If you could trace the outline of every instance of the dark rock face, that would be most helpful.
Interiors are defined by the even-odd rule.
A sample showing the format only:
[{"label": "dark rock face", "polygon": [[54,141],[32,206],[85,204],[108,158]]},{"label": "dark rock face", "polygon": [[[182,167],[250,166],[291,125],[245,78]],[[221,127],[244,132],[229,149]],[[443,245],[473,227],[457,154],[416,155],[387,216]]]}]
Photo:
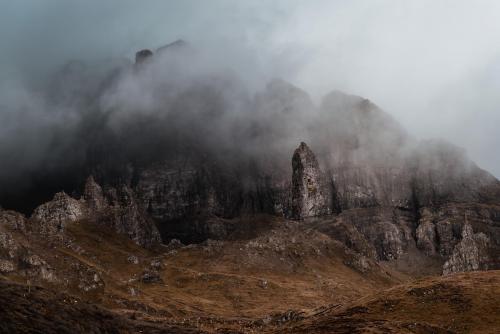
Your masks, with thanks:
[{"label": "dark rock face", "polygon": [[461,241],[456,245],[450,258],[445,263],[443,267],[443,274],[481,270],[487,270],[490,262],[488,251],[489,239],[484,233],[474,233],[470,224],[465,223],[463,227]]},{"label": "dark rock face", "polygon": [[[54,283],[58,281],[55,271],[43,258],[33,252],[29,247],[29,242],[19,240],[19,236],[34,235],[31,227],[24,216],[12,211],[6,211],[0,210],[0,273],[6,274],[14,272],[29,279],[33,278],[42,281]],[[51,229],[61,227],[59,226],[52,226],[50,219],[63,217],[67,217],[65,211],[60,215],[55,214],[55,207],[50,207],[50,215],[44,216],[48,220],[44,220],[44,225],[34,233],[43,238],[47,238],[47,233],[50,233]],[[60,194],[56,197],[63,202],[65,202],[64,196]],[[59,222],[66,222],[66,219],[56,220]]]},{"label": "dark rock face", "polygon": [[439,244],[438,241],[436,227],[432,222],[425,220],[420,223],[416,231],[417,247],[423,251],[427,255],[431,256],[436,255],[438,250],[436,249]]},{"label": "dark rock face", "polygon": [[[77,200],[62,192],[55,195],[53,200],[38,207],[30,218],[29,228],[35,232],[49,236],[56,236],[64,232],[65,225],[82,221],[86,219],[108,226],[120,234],[124,234],[141,246],[148,247],[160,242],[160,236],[154,222],[147,214],[137,199],[133,190],[125,184],[117,189],[111,187],[103,191],[91,175],[87,180],[82,198]],[[10,217],[5,214],[5,220],[13,221],[16,216]]]},{"label": "dark rock face", "polygon": [[84,202],[74,199],[65,193],[61,192],[54,195],[53,201],[43,204],[34,210],[31,221],[35,221],[30,226],[35,230],[36,230],[43,234],[49,235],[53,235],[58,233],[64,231],[65,224],[77,221],[83,218],[86,213],[85,205]]},{"label": "dark rock face", "polygon": [[292,159],[292,166],[293,170],[292,179],[292,217],[296,219],[326,215],[331,213],[331,207],[332,193],[331,188],[328,183],[328,179],[323,173],[320,168],[317,160],[313,153],[303,141],[295,152]]},{"label": "dark rock face", "polygon": [[148,270],[144,272],[141,277],[141,281],[144,283],[158,283],[163,282],[158,272],[153,270]]},{"label": "dark rock face", "polygon": [[[368,100],[338,92],[328,95],[317,112],[308,119],[300,119],[301,109],[315,109],[305,93],[284,82],[276,81],[267,87],[267,91],[258,96],[257,110],[270,126],[255,125],[256,141],[248,144],[253,147],[262,147],[249,172],[210,153],[204,159],[188,154],[139,169],[133,190],[141,204],[159,225],[165,240],[178,238],[187,243],[213,239],[223,239],[239,228],[223,219],[249,214],[265,213],[297,219],[320,217],[333,214],[332,225],[323,228],[350,248],[366,257],[387,261],[398,260],[415,251],[432,258],[440,259],[443,263],[451,257],[461,240],[464,207],[452,203],[469,203],[469,210],[476,212],[473,224],[479,224],[490,240],[487,252],[491,260],[499,245],[495,209],[479,209],[481,203],[498,201],[492,191],[484,189],[499,187],[496,179],[470,162],[462,151],[447,143],[436,141],[417,143],[389,116]],[[294,152],[291,171],[285,148],[295,135],[311,139],[315,153],[304,143]],[[490,260],[490,269],[500,266]],[[298,117],[297,123],[287,119]]]},{"label": "dark rock face", "polygon": [[[86,109],[95,110],[104,97],[114,96],[111,106],[127,115],[126,120],[112,119],[108,125],[109,109],[99,110],[80,125],[76,142],[83,146],[89,161],[72,165],[77,172],[57,170],[42,184],[47,188],[39,198],[44,198],[63,188],[72,194],[88,174],[95,173],[102,187],[89,177],[80,200],[63,193],[56,194],[53,200],[38,207],[29,221],[12,213],[0,212],[0,219],[20,229],[33,229],[45,236],[63,234],[66,225],[85,219],[96,221],[128,236],[140,245],[149,246],[160,240],[159,228],[166,242],[176,237],[185,243],[198,242],[208,239],[224,239],[239,228],[231,219],[248,215],[267,214],[296,219],[328,217],[331,224],[322,227],[353,250],[367,257],[383,260],[398,260],[414,249],[430,257],[437,257],[444,262],[461,250],[456,248],[462,243],[465,210],[473,230],[487,236],[488,268],[499,267],[497,251],[500,247],[499,217],[500,183],[493,176],[477,167],[460,149],[441,141],[416,141],[391,117],[369,100],[335,91],[328,94],[317,107],[306,92],[282,80],[274,80],[253,97],[241,92],[236,81],[222,75],[215,78],[197,78],[178,88],[177,81],[162,77],[161,67],[168,66],[180,78],[187,53],[196,60],[196,52],[189,52],[185,42],[178,41],[156,50],[154,57],[148,49],[136,53],[136,67],[125,63],[89,82],[92,77],[80,64],[71,65],[54,87],[56,105],[66,106],[75,101]],[[154,103],[136,104],[124,97],[131,87],[127,83],[124,91],[120,90],[123,77],[125,83],[136,82],[140,95],[147,91]],[[63,140],[68,133],[62,132],[54,138]],[[67,81],[76,86],[64,91]],[[452,268],[469,268],[465,265],[448,265]],[[2,201],[10,196],[1,192]]]},{"label": "dark rock face", "polygon": [[138,64],[142,64],[153,56],[153,52],[151,50],[147,49],[144,49],[137,52],[136,51],[135,59],[135,63]]},{"label": "dark rock face", "polygon": [[226,236],[228,226],[213,222],[221,222],[211,218],[218,217],[223,219],[237,217],[250,214],[263,213],[279,215],[287,208],[289,199],[285,194],[287,190],[286,185],[273,183],[271,179],[259,174],[246,178],[240,178],[240,171],[229,168],[223,164],[219,164],[187,159],[183,160],[173,159],[142,170],[138,174],[138,182],[134,189],[143,206],[151,216],[157,221],[166,241],[173,238],[178,238],[184,242],[202,241],[207,238],[217,239]]},{"label": "dark rock face", "polygon": [[25,216],[17,212],[9,210],[2,210],[0,207],[0,225],[7,226],[14,230],[23,232],[26,231],[26,220]]},{"label": "dark rock face", "polygon": [[[500,228],[498,224],[500,213],[498,205],[475,203],[450,203],[436,207],[428,207],[420,210],[420,217],[416,231],[416,237],[417,247],[422,250],[425,254],[437,256],[447,260],[443,268],[443,273],[450,273],[460,271],[467,271],[471,268],[500,268]],[[478,233],[472,233],[473,228]]]},{"label": "dark rock face", "polygon": [[149,247],[161,241],[160,235],[154,222],[141,205],[132,189],[124,185],[118,189],[111,188],[107,192],[110,204],[100,212],[101,218],[104,223],[110,226],[119,233],[124,234],[141,246]]},{"label": "dark rock face", "polygon": [[19,256],[19,252],[22,250],[22,246],[14,239],[12,235],[4,226],[0,225],[0,259],[2,259],[3,266],[5,270],[10,268],[14,268],[18,267],[15,265]]},{"label": "dark rock face", "polygon": [[318,220],[318,229],[324,233],[338,240],[357,253],[372,259],[387,261],[409,261],[413,263],[412,257],[426,258],[436,264],[440,262],[442,266],[442,273],[447,274],[457,272],[500,268],[500,227],[498,223],[500,214],[498,205],[471,203],[451,203],[438,207],[424,207],[417,213],[396,208],[382,207],[364,208],[347,210],[328,218],[323,217]]},{"label": "dark rock face", "polygon": [[414,245],[413,232],[414,217],[411,213],[395,208],[366,208],[364,209],[348,210],[332,218],[333,222],[330,224],[323,224],[321,230],[343,242],[345,245],[359,253],[378,260],[393,260],[397,259],[404,254]]},{"label": "dark rock face", "polygon": [[107,206],[107,202],[104,196],[103,190],[100,185],[95,182],[93,176],[89,176],[85,184],[84,189],[83,198],[86,202],[90,210],[95,212],[101,210]]}]

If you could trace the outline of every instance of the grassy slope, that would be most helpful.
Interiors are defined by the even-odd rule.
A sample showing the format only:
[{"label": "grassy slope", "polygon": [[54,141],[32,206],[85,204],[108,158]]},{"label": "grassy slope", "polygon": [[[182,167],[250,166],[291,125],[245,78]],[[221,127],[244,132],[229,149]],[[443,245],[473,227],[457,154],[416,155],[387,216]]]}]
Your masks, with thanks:
[{"label": "grassy slope", "polygon": [[276,333],[427,333],[500,333],[500,271],[489,271],[458,274],[444,277],[437,277],[422,279],[395,287],[367,297],[353,303],[346,307],[328,311],[324,313],[311,316],[297,323],[276,329]]},{"label": "grassy slope", "polygon": [[[49,289],[71,295],[81,301],[99,305],[97,314],[83,310],[66,309],[66,304],[50,299],[50,295],[40,295],[40,299],[49,298],[52,312],[57,313],[58,306],[70,318],[80,317],[82,312],[90,319],[94,317],[100,322],[103,312],[113,311],[104,318],[111,317],[113,326],[136,326],[136,322],[145,321],[155,328],[168,330],[169,326],[194,327],[209,331],[225,327],[227,331],[255,333],[266,331],[298,333],[362,332],[385,333],[464,333],[470,330],[487,333],[498,333],[500,308],[500,272],[465,274],[446,277],[426,278],[416,281],[387,267],[371,263],[371,270],[361,272],[349,266],[350,256],[340,244],[325,235],[303,225],[264,217],[267,225],[248,239],[237,236],[230,241],[187,247],[171,251],[162,247],[152,250],[142,249],[126,238],[85,222],[68,226],[65,238],[73,240],[70,248],[64,243],[35,239],[23,240],[21,235],[15,237],[45,259],[56,271],[60,283],[34,282]],[[99,272],[104,284],[96,291],[84,292],[74,283],[63,285],[61,281],[78,282],[78,273],[73,268],[76,263]],[[142,283],[140,277],[154,259],[159,259],[163,265],[159,272],[162,282]],[[24,305],[30,311],[31,297],[19,294],[4,296],[6,300],[14,300],[14,305]],[[283,326],[272,327],[289,310],[306,319],[296,322],[287,320]],[[127,259],[131,255],[138,256],[139,264],[130,263]],[[25,283],[25,279],[12,274],[9,279]],[[45,312],[40,308],[28,312]],[[314,314],[319,307],[322,313]]]}]

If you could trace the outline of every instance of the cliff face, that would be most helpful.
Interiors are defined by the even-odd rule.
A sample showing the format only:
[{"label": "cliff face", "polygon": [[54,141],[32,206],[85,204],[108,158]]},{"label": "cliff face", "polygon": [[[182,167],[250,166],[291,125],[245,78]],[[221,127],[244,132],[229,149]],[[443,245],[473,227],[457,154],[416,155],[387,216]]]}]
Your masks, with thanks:
[{"label": "cliff face", "polygon": [[[264,213],[295,219],[330,216],[334,224],[324,228],[349,247],[380,260],[397,260],[415,253],[444,262],[450,258],[461,239],[464,209],[476,213],[469,215],[491,240],[487,252],[491,257],[500,247],[500,234],[495,223],[498,199],[492,189],[498,189],[498,181],[469,160],[463,151],[446,142],[438,141],[416,142],[389,116],[368,100],[336,92],[327,96],[319,109],[298,123],[287,120],[301,113],[292,107],[314,108],[304,93],[283,82],[273,82],[266,93],[259,96],[258,110],[268,117],[269,125],[253,124],[258,138],[252,145],[263,147],[254,158],[249,171],[230,163],[231,155],[222,160],[216,155],[208,155],[204,161],[191,158],[175,159],[142,169],[138,174],[138,182],[134,189],[150,214],[157,220],[167,240],[172,237],[167,231],[175,230],[174,236],[196,234],[198,240],[206,239],[210,224],[208,217],[234,218],[242,215]],[[289,142],[294,141],[297,136],[310,139],[311,147],[304,143],[284,157]],[[233,227],[219,224],[218,233],[210,234],[212,238],[224,238]],[[297,101],[280,111],[283,101]],[[489,266],[495,268],[500,265],[494,261]],[[269,145],[261,141],[266,138]]]},{"label": "cliff face", "polygon": [[[109,227],[146,247],[160,241],[160,231],[164,243],[175,237],[186,243],[225,238],[238,227],[228,220],[252,215],[267,214],[286,219],[328,220],[332,225],[322,227],[348,247],[379,260],[398,260],[413,252],[444,262],[450,259],[462,238],[465,210],[473,228],[488,237],[489,268],[498,268],[496,252],[500,247],[500,233],[497,226],[500,198],[500,182],[470,161],[462,150],[442,141],[416,141],[390,116],[369,100],[335,91],[325,96],[320,105],[315,105],[306,92],[282,80],[274,80],[254,96],[246,95],[236,79],[226,74],[204,77],[183,77],[187,57],[195,65],[196,54],[183,41],[162,47],[154,53],[144,50],[137,53],[136,64],[122,64],[112,73],[101,74],[99,81],[80,90],[79,83],[90,76],[82,66],[72,66],[62,78],[55,79],[54,92],[64,89],[64,82],[70,80],[77,88],[52,96],[58,106],[65,107],[73,101],[94,112],[83,113],[74,142],[80,144],[83,158],[79,154],[47,177],[43,168],[36,179],[40,179],[41,197],[54,196],[53,200],[36,208],[26,225],[41,235],[58,235],[69,224],[89,219]],[[79,200],[64,193],[53,194],[61,189],[82,195]],[[89,177],[82,193],[79,187],[90,173],[102,184]],[[65,141],[67,133],[62,132],[53,138]],[[64,159],[50,156],[47,161]],[[11,197],[2,192],[2,199]],[[65,146],[62,152],[71,153]],[[449,268],[464,268],[458,265]]]},{"label": "cliff face", "polygon": [[110,187],[104,191],[95,181],[91,175],[86,182],[82,198],[78,200],[71,197],[63,192],[57,193],[51,201],[39,206],[28,221],[29,231],[51,237],[63,235],[67,224],[78,223],[84,223],[90,221],[103,225],[127,236],[141,246],[148,247],[160,242],[160,236],[153,220],[146,213],[132,189],[124,185],[117,189]]},{"label": "cliff face", "polygon": [[450,258],[445,263],[443,267],[443,274],[448,274],[456,272],[462,272],[482,270],[487,270],[489,266],[490,262],[488,251],[489,238],[483,233],[474,233],[472,227],[468,223],[464,224],[460,241],[454,248]]}]

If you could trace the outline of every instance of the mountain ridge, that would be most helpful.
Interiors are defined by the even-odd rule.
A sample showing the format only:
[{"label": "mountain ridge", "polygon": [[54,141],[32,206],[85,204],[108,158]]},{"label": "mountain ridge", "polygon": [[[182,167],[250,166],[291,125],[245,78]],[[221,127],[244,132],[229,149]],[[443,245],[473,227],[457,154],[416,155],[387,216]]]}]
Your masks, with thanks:
[{"label": "mountain ridge", "polygon": [[[329,330],[347,321],[349,330],[366,329],[425,333],[463,331],[465,327],[450,325],[447,319],[436,320],[441,324],[419,322],[412,328],[411,319],[378,319],[385,311],[377,306],[373,319],[363,322],[360,315],[371,311],[363,302],[365,295],[375,296],[378,289],[403,289],[420,279],[447,282],[455,286],[444,295],[465,300],[453,277],[464,277],[467,284],[496,278],[500,263],[500,181],[471,161],[463,150],[443,140],[417,141],[391,116],[367,99],[333,90],[316,106],[306,92],[278,78],[252,97],[233,74],[198,68],[204,59],[184,43],[172,43],[154,52],[142,50],[137,53],[136,64],[128,63],[93,76],[85,66],[64,67],[44,93],[51,98],[55,110],[69,112],[74,120],[66,126],[56,123],[47,127],[47,137],[39,140],[51,149],[39,151],[28,166],[7,165],[0,175],[0,203],[13,210],[0,209],[0,277],[24,286],[5,284],[12,298],[22,302],[21,291],[34,284],[41,304],[49,300],[44,289],[55,289],[100,307],[91,317],[104,317],[116,326],[154,326],[148,330],[169,331],[156,323],[185,326],[187,332],[227,330],[236,332]],[[318,317],[319,327],[310,323],[311,312],[327,305],[354,305],[350,310],[326,312],[332,318]],[[16,154],[30,153],[31,148],[19,141]],[[87,308],[68,308],[68,312],[76,316]],[[401,304],[422,296],[416,295],[401,297]],[[57,296],[57,307],[66,308]],[[456,273],[491,270],[475,274]]]}]

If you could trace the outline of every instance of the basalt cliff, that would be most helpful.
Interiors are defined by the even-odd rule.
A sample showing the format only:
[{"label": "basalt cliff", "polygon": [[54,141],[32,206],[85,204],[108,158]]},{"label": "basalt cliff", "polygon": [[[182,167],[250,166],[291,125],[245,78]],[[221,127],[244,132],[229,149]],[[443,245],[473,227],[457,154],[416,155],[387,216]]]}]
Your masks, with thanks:
[{"label": "basalt cliff", "polygon": [[[79,135],[73,138],[61,128],[54,133],[55,139],[69,138],[56,154],[67,156],[65,163],[28,171],[29,185],[14,176],[1,180],[0,209],[0,276],[14,285],[2,289],[13,298],[28,285],[38,303],[66,308],[68,299],[72,305],[67,312],[89,312],[105,326],[150,332],[211,332],[222,328],[238,332],[308,332],[300,327],[327,314],[351,321],[361,308],[373,310],[374,304],[360,306],[349,315],[333,312],[369,293],[428,275],[444,280],[433,291],[455,291],[453,277],[460,272],[500,270],[500,181],[471,161],[463,150],[443,140],[417,141],[390,116],[368,99],[333,91],[316,105],[305,91],[277,78],[254,96],[244,95],[233,77],[221,75],[183,82],[177,86],[162,77],[164,68],[176,79],[179,61],[194,61],[196,52],[185,42],[180,41],[155,50],[139,50],[134,63],[123,61],[96,79],[84,66],[69,64],[56,75],[48,93],[59,107],[76,103],[85,110],[72,130]],[[151,100],[125,104],[124,92],[150,94]],[[413,332],[400,322],[386,323],[385,332]],[[449,327],[419,323],[419,333],[434,333]],[[48,298],[43,289],[56,289],[69,295]],[[413,298],[423,298],[418,287],[404,287]],[[93,85],[83,87],[76,84],[84,80],[96,80]],[[90,311],[79,302],[101,305]],[[75,83],[74,89],[64,89],[66,82]],[[39,312],[28,305],[24,312]],[[64,328],[64,320],[53,318]],[[1,329],[12,330],[8,322]],[[13,180],[24,186],[16,189]]]}]

